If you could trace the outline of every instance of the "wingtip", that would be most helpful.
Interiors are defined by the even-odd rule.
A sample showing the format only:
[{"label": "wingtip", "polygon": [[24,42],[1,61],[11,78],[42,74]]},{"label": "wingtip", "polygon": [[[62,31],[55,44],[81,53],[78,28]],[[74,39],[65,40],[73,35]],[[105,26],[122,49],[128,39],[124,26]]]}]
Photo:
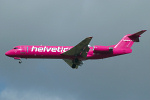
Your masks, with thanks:
[{"label": "wingtip", "polygon": [[91,39],[94,37],[87,37]]},{"label": "wingtip", "polygon": [[148,30],[142,30],[140,31],[146,32]]}]

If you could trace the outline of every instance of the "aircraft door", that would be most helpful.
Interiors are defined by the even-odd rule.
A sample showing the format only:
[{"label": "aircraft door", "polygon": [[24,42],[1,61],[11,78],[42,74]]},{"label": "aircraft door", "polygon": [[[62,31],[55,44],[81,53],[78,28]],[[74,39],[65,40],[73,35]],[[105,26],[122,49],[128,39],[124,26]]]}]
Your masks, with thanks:
[{"label": "aircraft door", "polygon": [[26,54],[26,46],[20,46],[20,53],[22,54]]}]

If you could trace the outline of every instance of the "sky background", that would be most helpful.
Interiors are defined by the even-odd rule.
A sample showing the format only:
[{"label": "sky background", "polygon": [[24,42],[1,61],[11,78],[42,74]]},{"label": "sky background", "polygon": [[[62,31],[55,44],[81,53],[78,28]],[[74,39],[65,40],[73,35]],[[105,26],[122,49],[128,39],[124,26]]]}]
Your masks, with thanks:
[{"label": "sky background", "polygon": [[[149,46],[150,40],[150,1],[148,0],[0,0],[0,72],[0,100],[150,100],[150,44]],[[115,45],[124,35],[134,33],[141,30],[149,30],[142,35],[139,43],[135,43],[132,47],[133,51],[131,54],[100,60],[89,60],[84,62],[84,65],[75,70],[69,67],[63,60],[47,59],[23,59],[23,64],[18,64],[18,61],[5,56],[5,52],[18,45],[39,45],[74,46],[88,36],[93,36],[93,38],[89,45]]]}]

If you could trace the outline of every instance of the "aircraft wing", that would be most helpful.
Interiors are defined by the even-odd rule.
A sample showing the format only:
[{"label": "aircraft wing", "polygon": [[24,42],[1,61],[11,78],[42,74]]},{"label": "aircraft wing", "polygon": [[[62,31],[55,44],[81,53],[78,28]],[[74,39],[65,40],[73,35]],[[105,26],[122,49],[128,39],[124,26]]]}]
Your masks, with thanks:
[{"label": "aircraft wing", "polygon": [[[72,60],[68,59],[62,59],[72,68],[73,63]],[[75,68],[76,68],[77,70],[78,66],[77,64]]]},{"label": "aircraft wing", "polygon": [[86,38],[78,44],[69,50],[61,54],[64,55],[77,56],[81,56],[85,58],[87,57],[87,53],[89,50],[88,44],[89,44],[92,38],[93,37],[88,37]]}]

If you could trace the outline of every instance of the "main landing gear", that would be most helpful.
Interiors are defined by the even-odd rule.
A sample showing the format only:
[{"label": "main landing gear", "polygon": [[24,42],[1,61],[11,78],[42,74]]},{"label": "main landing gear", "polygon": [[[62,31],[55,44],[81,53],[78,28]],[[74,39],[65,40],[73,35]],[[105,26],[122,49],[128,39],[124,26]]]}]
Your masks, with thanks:
[{"label": "main landing gear", "polygon": [[72,67],[73,69],[76,68],[76,64],[72,64]]},{"label": "main landing gear", "polygon": [[83,63],[80,59],[76,58],[72,60],[72,66],[70,66],[74,69],[77,69],[79,65],[80,67]]}]

